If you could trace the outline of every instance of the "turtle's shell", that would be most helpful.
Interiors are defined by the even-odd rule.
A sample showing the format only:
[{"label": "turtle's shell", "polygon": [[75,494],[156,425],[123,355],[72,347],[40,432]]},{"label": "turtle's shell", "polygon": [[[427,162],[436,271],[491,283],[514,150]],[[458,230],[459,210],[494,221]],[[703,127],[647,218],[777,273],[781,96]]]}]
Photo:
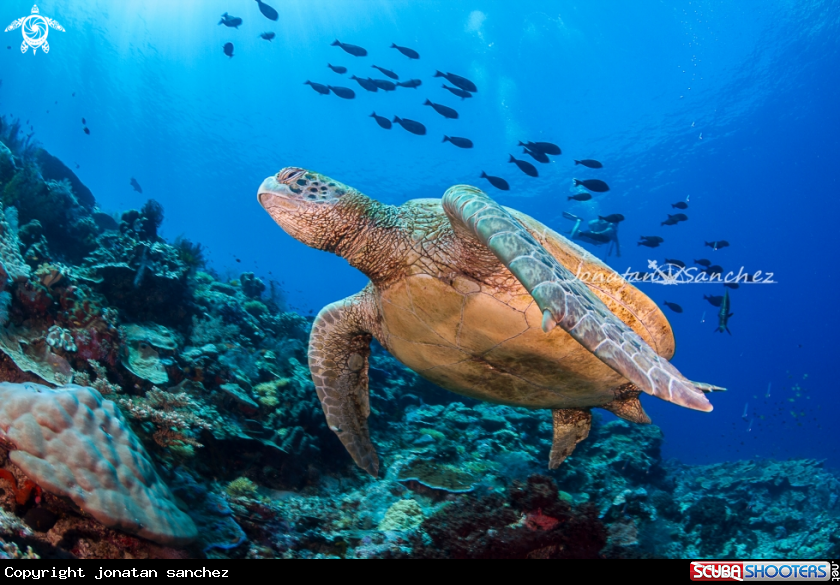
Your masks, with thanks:
[{"label": "turtle's shell", "polygon": [[[528,292],[511,274],[496,284],[481,283],[457,273],[445,278],[430,274],[425,261],[411,264],[407,277],[377,289],[382,329],[380,342],[396,358],[428,380],[451,391],[485,401],[534,408],[592,407],[605,404],[615,397],[612,390],[626,383],[626,379],[602,362],[558,326],[547,334],[541,329],[542,313]],[[669,359],[674,355],[675,342],[669,322],[657,305],[613,270],[586,251],[529,216],[511,209],[507,209],[561,264],[587,282],[591,289],[610,310],[629,326],[662,357]],[[442,222],[447,221],[439,199],[413,200],[405,204],[421,214],[440,214]],[[418,231],[418,239],[426,236]]]}]

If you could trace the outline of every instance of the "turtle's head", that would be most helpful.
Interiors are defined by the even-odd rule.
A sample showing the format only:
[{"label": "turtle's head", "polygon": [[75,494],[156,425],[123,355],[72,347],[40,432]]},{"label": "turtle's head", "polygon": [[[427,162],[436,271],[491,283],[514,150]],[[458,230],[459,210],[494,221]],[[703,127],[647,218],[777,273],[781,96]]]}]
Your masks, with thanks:
[{"label": "turtle's head", "polygon": [[357,191],[343,184],[317,173],[294,167],[286,167],[276,174],[265,179],[258,191],[258,202],[288,234],[310,247],[336,252],[341,240],[348,236],[348,229],[355,223],[353,211],[359,198],[367,199]]}]

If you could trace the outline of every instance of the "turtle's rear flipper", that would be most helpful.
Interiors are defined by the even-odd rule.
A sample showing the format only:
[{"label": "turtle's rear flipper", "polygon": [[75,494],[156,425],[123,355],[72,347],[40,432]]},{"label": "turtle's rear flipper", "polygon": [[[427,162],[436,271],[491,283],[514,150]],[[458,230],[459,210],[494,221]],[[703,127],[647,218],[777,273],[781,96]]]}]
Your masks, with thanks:
[{"label": "turtle's rear flipper", "polygon": [[543,328],[548,334],[557,324],[602,361],[645,392],[685,407],[708,412],[713,407],[701,392],[665,359],[660,357],[644,340],[614,314],[584,283],[546,251],[540,243],[515,219],[503,208],[478,189],[460,184],[449,189],[443,197],[443,207],[457,234],[468,233],[490,250],[530,293],[543,313]]},{"label": "turtle's rear flipper", "polygon": [[615,390],[616,396],[614,400],[600,407],[627,421],[642,424],[650,424],[652,421],[644,410],[640,401],[639,396],[641,391],[632,384],[625,384]]},{"label": "turtle's rear flipper", "polygon": [[378,475],[379,462],[369,434],[367,419],[370,414],[368,380],[368,371],[371,335],[366,329],[369,313],[368,296],[364,290],[358,294],[324,307],[315,319],[311,332],[308,357],[310,371],[330,429],[335,432],[356,463],[374,477]]},{"label": "turtle's rear flipper", "polygon": [[573,451],[578,443],[587,438],[590,430],[592,418],[591,412],[587,409],[558,409],[552,411],[553,421],[553,440],[549,463],[549,469],[556,469]]}]

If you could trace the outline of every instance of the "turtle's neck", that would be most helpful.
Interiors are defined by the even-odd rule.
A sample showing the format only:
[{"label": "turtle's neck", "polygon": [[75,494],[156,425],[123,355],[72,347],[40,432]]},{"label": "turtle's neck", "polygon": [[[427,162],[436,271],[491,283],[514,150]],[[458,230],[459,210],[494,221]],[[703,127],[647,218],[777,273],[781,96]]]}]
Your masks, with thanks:
[{"label": "turtle's neck", "polygon": [[407,243],[404,231],[404,225],[397,207],[380,203],[360,193],[356,193],[346,197],[341,205],[342,219],[334,235],[335,246],[330,250],[348,261],[350,265],[360,270],[375,283],[386,282],[398,276],[403,270],[402,256]]}]

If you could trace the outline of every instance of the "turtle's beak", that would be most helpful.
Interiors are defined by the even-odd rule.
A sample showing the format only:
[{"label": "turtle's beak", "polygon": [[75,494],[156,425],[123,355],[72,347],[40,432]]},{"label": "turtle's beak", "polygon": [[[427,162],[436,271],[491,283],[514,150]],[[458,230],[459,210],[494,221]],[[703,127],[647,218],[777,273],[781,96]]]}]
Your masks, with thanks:
[{"label": "turtle's beak", "polygon": [[289,190],[288,186],[277,181],[275,176],[270,176],[263,181],[258,191],[258,200],[261,206],[270,213],[275,209],[293,211],[297,209],[299,204],[297,196]]}]

